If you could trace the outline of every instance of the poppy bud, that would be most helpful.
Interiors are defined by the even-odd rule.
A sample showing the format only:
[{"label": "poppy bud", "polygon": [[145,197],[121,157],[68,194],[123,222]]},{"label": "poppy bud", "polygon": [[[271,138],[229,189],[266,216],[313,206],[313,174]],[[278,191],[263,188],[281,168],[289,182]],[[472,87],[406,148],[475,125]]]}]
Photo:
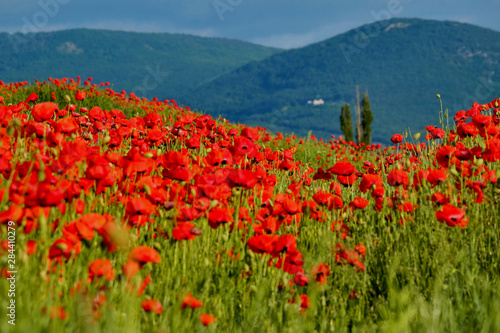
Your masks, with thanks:
[{"label": "poppy bud", "polygon": [[108,135],[104,137],[103,142],[104,143],[106,144],[110,142],[111,141],[111,137]]},{"label": "poppy bud", "polygon": [[415,134],[413,137],[414,140],[419,140],[419,139],[421,135],[420,131],[419,133]]},{"label": "poppy bud", "polygon": [[477,159],[475,159],[474,163],[476,166],[480,166],[484,164],[484,160],[481,158]]},{"label": "poppy bud", "polygon": [[151,190],[150,188],[147,184],[143,184],[144,191],[149,195],[151,195]]},{"label": "poppy bud", "polygon": [[8,125],[10,126],[8,126],[6,131],[8,136],[10,137],[13,136],[14,132],[15,131],[14,126]]},{"label": "poppy bud", "polygon": [[160,251],[162,248],[160,243],[156,242],[153,244],[153,248],[157,250],[158,251]]},{"label": "poppy bud", "polygon": [[143,155],[143,156],[147,158],[151,158],[155,155],[151,152],[148,152]]},{"label": "poppy bud", "polygon": [[55,245],[56,248],[62,251],[65,251],[68,247],[69,246],[65,243],[59,243]]},{"label": "poppy bud", "polygon": [[461,176],[460,175],[456,168],[454,167],[449,170],[451,174],[457,177]]},{"label": "poppy bud", "polygon": [[441,98],[440,94],[438,94],[435,96],[439,99],[441,99]]},{"label": "poppy bud", "polygon": [[218,200],[214,200],[216,199],[210,201],[210,209],[215,208],[218,204]]},{"label": "poppy bud", "polygon": [[66,100],[69,104],[71,100],[71,97],[70,96],[66,94],[64,97],[65,101]]},{"label": "poppy bud", "polygon": [[283,286],[286,286],[288,284],[289,280],[289,278],[287,276],[283,275],[282,278],[282,282]]},{"label": "poppy bud", "polygon": [[38,180],[39,182],[43,182],[45,180],[46,176],[45,172],[41,170],[39,170],[38,173]]}]

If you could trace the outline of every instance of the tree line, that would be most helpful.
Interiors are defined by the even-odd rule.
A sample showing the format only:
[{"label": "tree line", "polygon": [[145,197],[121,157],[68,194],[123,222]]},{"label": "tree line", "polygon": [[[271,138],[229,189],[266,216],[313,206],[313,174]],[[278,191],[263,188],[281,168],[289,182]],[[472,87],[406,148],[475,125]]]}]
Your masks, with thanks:
[{"label": "tree line", "polygon": [[[360,106],[359,99],[359,87],[357,87],[356,116],[357,114],[355,127],[356,133],[356,141],[358,145],[362,143],[369,145],[371,142],[371,124],[374,118],[372,112],[367,92],[363,94],[362,100]],[[354,142],[354,132],[350,105],[346,104],[341,107],[340,121],[341,125],[341,129],[344,135],[344,140],[347,142]]]}]

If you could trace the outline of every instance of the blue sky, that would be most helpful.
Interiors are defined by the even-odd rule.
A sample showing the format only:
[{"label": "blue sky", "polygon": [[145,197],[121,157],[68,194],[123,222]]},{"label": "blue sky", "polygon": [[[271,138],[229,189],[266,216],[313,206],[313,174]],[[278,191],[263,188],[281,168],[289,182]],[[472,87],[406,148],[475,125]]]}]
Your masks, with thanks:
[{"label": "blue sky", "polygon": [[187,33],[201,36],[233,38],[270,46],[289,48],[299,47],[331,37],[366,23],[375,22],[377,18],[396,17],[405,17],[456,21],[470,23],[500,31],[500,0],[302,0],[106,0],[0,0],[0,32],[26,32],[49,31],[80,27],[91,28],[149,32]]}]

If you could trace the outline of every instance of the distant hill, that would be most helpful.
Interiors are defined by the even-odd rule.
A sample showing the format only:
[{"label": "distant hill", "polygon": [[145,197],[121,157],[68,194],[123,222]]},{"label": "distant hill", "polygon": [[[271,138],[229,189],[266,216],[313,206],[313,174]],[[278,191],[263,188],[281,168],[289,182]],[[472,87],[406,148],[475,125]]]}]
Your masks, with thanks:
[{"label": "distant hill", "polygon": [[280,51],[279,49],[266,47],[240,41],[218,38],[207,38],[181,34],[157,33],[144,33],[83,29],[27,34],[14,34],[0,33],[0,80],[7,82],[45,80],[50,76],[59,78],[80,76],[84,78],[91,77],[97,82],[110,81],[117,91],[125,90],[144,97],[174,98],[189,89],[196,87],[249,62],[263,59]]},{"label": "distant hill", "polygon": [[260,61],[247,64],[183,95],[179,100],[185,104],[216,116],[221,115],[234,122],[264,126],[272,130],[304,136],[311,130],[318,137],[329,138],[331,134],[341,134],[339,120],[340,108],[343,103],[350,103],[352,110],[355,99],[356,84],[360,85],[361,92],[368,91],[375,119],[372,125],[374,142],[387,143],[391,135],[410,127],[414,134],[430,124],[438,125],[440,106],[436,94],[440,93],[445,108],[450,108],[450,113],[470,107],[473,101],[488,102],[500,95],[500,33],[468,24],[415,19],[394,19],[366,25],[329,39],[301,48],[282,52]]}]

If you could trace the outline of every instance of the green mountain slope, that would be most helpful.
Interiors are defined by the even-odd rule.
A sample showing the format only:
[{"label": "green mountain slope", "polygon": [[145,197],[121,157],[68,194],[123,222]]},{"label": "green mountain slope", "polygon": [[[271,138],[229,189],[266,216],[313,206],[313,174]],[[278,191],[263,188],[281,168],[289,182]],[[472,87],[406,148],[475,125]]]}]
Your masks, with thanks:
[{"label": "green mountain slope", "polygon": [[140,33],[117,31],[76,29],[63,31],[29,34],[28,35],[0,33],[0,79],[6,82],[31,81],[36,78],[42,80],[52,77],[91,77],[98,82],[110,81],[116,90],[134,91],[138,96],[165,98],[175,98],[187,89],[196,87],[249,62],[263,59],[281,50],[239,41],[219,38],[206,38],[180,34],[156,33]]},{"label": "green mountain slope", "polygon": [[427,125],[438,125],[440,106],[436,94],[440,93],[445,107],[453,111],[469,108],[473,101],[488,102],[500,94],[500,33],[468,24],[414,19],[393,19],[373,23],[312,45],[279,53],[261,61],[250,63],[189,92],[180,98],[181,102],[216,116],[221,115],[233,121],[266,127],[271,130],[306,135],[310,129],[318,137],[329,138],[331,134],[340,134],[340,108],[343,103],[355,103],[356,84],[359,84],[361,93],[368,91],[375,119],[373,123],[373,142],[387,143],[391,135],[410,127],[415,134]]}]

